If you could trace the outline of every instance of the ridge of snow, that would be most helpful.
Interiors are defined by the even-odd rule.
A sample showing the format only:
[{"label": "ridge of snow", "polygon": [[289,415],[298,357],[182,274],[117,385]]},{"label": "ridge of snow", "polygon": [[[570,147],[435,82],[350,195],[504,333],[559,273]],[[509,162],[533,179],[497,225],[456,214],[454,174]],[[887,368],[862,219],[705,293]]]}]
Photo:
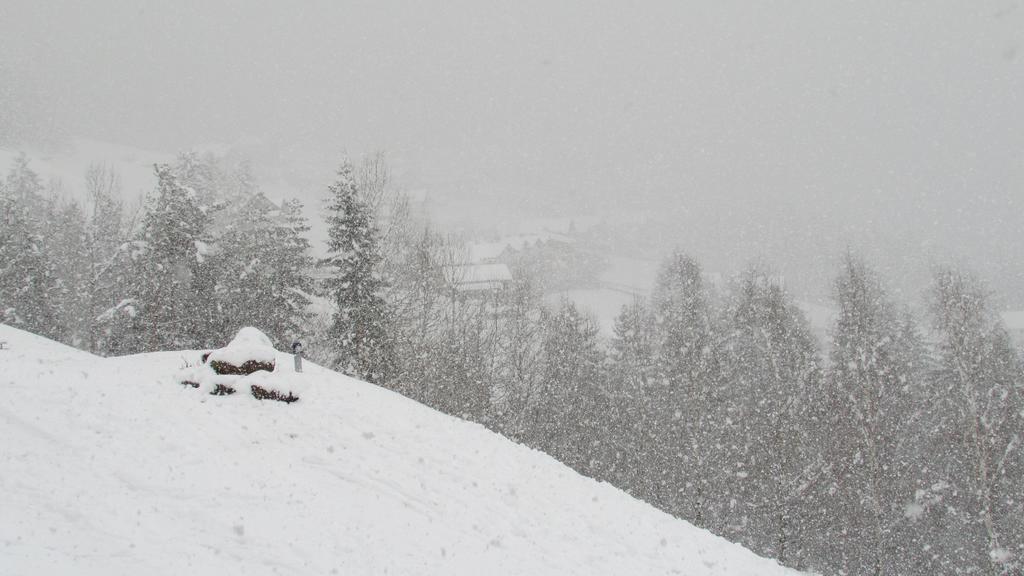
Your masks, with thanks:
[{"label": "ridge of snow", "polygon": [[301,401],[292,404],[211,396],[175,381],[176,370],[199,360],[199,351],[153,353],[102,359],[0,324],[0,339],[10,344],[0,352],[0,385],[5,400],[0,405],[0,574],[420,574],[656,574],[773,576],[796,573],[659,511],[606,484],[579,475],[548,456],[512,442],[480,426],[443,415],[396,394],[305,362],[303,374],[291,372],[290,355],[276,352],[278,369],[259,378],[306,385]]}]

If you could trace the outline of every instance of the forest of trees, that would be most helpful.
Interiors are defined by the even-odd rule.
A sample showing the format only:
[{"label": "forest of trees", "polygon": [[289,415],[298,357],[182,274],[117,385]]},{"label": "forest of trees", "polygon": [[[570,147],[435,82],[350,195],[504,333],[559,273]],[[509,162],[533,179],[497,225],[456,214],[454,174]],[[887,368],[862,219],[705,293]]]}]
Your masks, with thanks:
[{"label": "forest of trees", "polygon": [[726,283],[708,283],[699,263],[681,251],[665,259],[652,296],[622,308],[611,339],[602,338],[593,319],[566,300],[553,306],[527,274],[504,289],[470,294],[458,290],[453,272],[463,260],[463,247],[408,210],[380,157],[341,165],[322,211],[330,235],[324,258],[314,261],[301,204],[292,200],[277,206],[261,194],[247,165],[189,153],[156,169],[157,185],[139,211],[125,210],[116,173],[98,166],[85,175],[85,204],[70,199],[34,174],[22,156],[0,184],[0,315],[3,322],[103,355],[222,346],[240,326],[258,326],[282,348],[301,337],[314,359],[546,452],[585,475],[611,483],[641,500],[792,567],[830,574],[1018,574],[1024,567],[1024,367],[982,281],[957,268],[936,268],[921,314],[893,298],[869,263],[852,253],[845,255],[832,287],[837,317],[824,351],[772,269],[753,265]]}]

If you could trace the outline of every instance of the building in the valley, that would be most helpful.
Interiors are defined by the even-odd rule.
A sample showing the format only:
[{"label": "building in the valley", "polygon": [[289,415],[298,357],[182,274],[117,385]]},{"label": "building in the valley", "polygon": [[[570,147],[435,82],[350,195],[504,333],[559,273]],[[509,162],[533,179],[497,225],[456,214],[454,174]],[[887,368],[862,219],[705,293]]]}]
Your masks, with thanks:
[{"label": "building in the valley", "polygon": [[484,297],[508,289],[513,279],[510,269],[504,263],[471,263],[467,264],[449,266],[445,268],[445,276],[449,284],[458,294],[468,297]]},{"label": "building in the valley", "polygon": [[544,232],[542,233],[505,236],[493,241],[472,242],[467,245],[469,262],[478,263],[485,263],[506,262],[517,252],[546,245],[556,245],[571,246],[575,242],[573,238],[559,233]]}]

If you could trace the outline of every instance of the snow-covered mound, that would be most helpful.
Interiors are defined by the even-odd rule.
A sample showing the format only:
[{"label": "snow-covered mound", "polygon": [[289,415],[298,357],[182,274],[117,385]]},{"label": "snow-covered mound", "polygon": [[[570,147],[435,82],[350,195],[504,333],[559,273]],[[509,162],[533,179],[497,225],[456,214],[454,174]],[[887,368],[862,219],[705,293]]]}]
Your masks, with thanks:
[{"label": "snow-covered mound", "polygon": [[203,393],[219,395],[232,395],[237,392],[250,393],[257,399],[271,399],[289,402],[297,401],[309,384],[309,380],[298,374],[277,370],[277,353],[269,337],[254,327],[244,327],[227,346],[202,355],[199,362],[194,363],[186,361],[185,366],[175,375],[175,380],[185,386],[191,386]]},{"label": "snow-covered mound", "polygon": [[225,347],[211,352],[203,359],[219,374],[249,374],[257,370],[274,371],[276,352],[269,338],[255,327],[245,327],[240,330],[232,341]]},{"label": "snow-covered mound", "polygon": [[657,511],[611,487],[580,476],[545,455],[522,447],[477,426],[443,415],[389,392],[307,363],[303,374],[292,373],[289,355],[277,353],[277,369],[261,378],[306,382],[303,400],[293,404],[209,395],[174,381],[174,374],[200,352],[168,352],[103,359],[0,325],[0,368],[0,574],[582,574],[782,575],[792,573],[742,548]]},{"label": "snow-covered mound", "polygon": [[208,362],[222,361],[238,366],[248,361],[253,361],[263,363],[275,363],[275,350],[271,341],[264,333],[254,327],[246,327],[241,329],[230,343],[223,348],[213,351],[208,358]]}]

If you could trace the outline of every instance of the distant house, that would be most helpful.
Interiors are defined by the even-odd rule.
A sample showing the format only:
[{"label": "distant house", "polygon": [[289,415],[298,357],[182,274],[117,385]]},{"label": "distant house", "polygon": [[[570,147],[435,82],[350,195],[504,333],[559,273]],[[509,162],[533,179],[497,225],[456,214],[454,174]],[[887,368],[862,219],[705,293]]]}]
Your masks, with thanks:
[{"label": "distant house", "polygon": [[575,243],[574,238],[558,233],[546,232],[542,233],[505,236],[491,242],[473,242],[468,245],[470,263],[491,263],[507,261],[512,253],[547,244],[560,244],[569,246]]},{"label": "distant house", "polygon": [[445,277],[456,292],[466,296],[481,296],[502,291],[510,285],[513,279],[510,269],[504,263],[486,263],[484,264],[470,264],[449,266],[444,269]]}]

